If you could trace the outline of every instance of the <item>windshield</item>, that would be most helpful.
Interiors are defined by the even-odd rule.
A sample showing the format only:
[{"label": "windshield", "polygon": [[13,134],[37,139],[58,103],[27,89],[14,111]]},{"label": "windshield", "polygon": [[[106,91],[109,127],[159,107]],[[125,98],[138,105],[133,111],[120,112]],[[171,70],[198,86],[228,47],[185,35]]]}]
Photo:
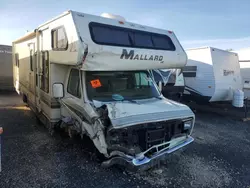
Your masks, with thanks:
[{"label": "windshield", "polygon": [[92,100],[111,101],[116,100],[114,96],[120,95],[122,99],[126,100],[145,99],[161,96],[159,92],[155,86],[148,72],[146,71],[107,71],[99,72],[101,71],[96,72],[88,71],[86,74],[86,83],[88,98]]}]

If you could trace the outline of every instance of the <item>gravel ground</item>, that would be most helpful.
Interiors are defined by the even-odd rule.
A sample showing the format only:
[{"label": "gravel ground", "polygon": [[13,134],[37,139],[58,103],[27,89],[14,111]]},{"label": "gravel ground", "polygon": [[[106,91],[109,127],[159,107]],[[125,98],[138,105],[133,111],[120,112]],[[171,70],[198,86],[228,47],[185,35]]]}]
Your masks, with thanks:
[{"label": "gravel ground", "polygon": [[196,123],[193,135],[195,142],[185,148],[167,157],[165,161],[160,164],[156,168],[143,172],[127,172],[120,168],[115,167],[108,169],[101,168],[99,163],[94,159],[93,154],[88,150],[85,142],[77,139],[73,139],[57,134],[52,138],[42,126],[37,124],[33,113],[26,107],[22,104],[17,96],[13,94],[0,94],[0,124],[4,129],[4,133],[2,137],[2,171],[0,174],[0,187],[19,187],[23,188],[28,187],[114,187],[195,187],[250,187],[250,122],[243,122],[234,120],[228,117],[217,115],[219,114],[197,112],[196,117]]}]

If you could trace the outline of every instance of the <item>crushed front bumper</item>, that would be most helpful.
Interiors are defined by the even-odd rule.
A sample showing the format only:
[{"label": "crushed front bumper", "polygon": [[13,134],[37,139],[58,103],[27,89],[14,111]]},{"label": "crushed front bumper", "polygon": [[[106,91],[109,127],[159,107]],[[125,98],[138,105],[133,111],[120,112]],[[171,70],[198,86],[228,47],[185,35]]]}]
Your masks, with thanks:
[{"label": "crushed front bumper", "polygon": [[[157,160],[157,161],[161,159],[168,154],[169,154],[189,144],[195,140],[190,136],[185,136],[185,138],[181,137],[180,138],[176,138],[166,143],[151,147],[151,148],[146,151],[134,156],[127,155],[121,152],[115,152],[111,154],[111,158],[103,162],[102,165],[104,167],[109,167],[115,164],[119,164],[122,165],[135,169],[136,167],[140,167],[146,165],[146,164],[150,165],[150,163],[152,163]],[[153,149],[157,149],[157,152],[150,156],[146,156],[146,153]],[[169,146],[161,150],[158,150],[158,148],[165,144]]]}]

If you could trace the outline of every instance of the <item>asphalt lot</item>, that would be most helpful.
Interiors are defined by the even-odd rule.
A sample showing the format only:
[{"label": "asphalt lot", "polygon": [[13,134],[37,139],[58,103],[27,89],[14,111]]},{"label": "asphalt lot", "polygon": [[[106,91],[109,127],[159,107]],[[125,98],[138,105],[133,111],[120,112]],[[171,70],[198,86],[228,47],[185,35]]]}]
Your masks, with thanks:
[{"label": "asphalt lot", "polygon": [[103,169],[93,156],[93,153],[88,150],[84,142],[77,139],[73,139],[57,134],[54,137],[50,136],[44,127],[37,124],[33,113],[21,103],[19,98],[14,94],[6,94],[0,93],[0,124],[4,129],[4,133],[2,137],[2,171],[0,174],[0,188],[11,187],[94,187],[98,188],[105,187],[137,187],[209,187],[250,187],[250,122],[242,122],[229,117],[207,112],[197,112],[196,117],[196,123],[193,135],[196,141],[184,149],[169,156],[156,168],[143,172],[128,172],[123,169],[115,167],[108,169]]}]

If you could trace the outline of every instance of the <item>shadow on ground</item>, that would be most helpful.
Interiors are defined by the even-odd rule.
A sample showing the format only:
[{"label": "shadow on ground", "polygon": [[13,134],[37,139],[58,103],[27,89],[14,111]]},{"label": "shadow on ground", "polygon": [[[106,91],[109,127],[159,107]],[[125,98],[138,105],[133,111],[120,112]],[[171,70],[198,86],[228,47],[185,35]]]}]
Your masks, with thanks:
[{"label": "shadow on ground", "polygon": [[[93,151],[89,150],[89,143],[77,138],[71,139],[58,133],[52,137],[43,126],[37,124],[34,115],[27,107],[23,106],[18,96],[5,97],[16,102],[10,102],[11,105],[0,106],[0,124],[4,129],[4,133],[2,137],[2,171],[0,175],[0,187],[98,187],[161,187],[245,187],[249,186],[250,168],[249,158],[250,154],[250,136],[249,138],[250,127],[248,122],[245,123],[215,114],[209,113],[196,113],[197,120],[193,134],[195,142],[188,146],[183,150],[177,152],[167,157],[158,167],[145,172],[128,172],[120,168],[115,167],[108,169],[101,168],[94,155]],[[0,101],[4,98],[0,95]]]}]

